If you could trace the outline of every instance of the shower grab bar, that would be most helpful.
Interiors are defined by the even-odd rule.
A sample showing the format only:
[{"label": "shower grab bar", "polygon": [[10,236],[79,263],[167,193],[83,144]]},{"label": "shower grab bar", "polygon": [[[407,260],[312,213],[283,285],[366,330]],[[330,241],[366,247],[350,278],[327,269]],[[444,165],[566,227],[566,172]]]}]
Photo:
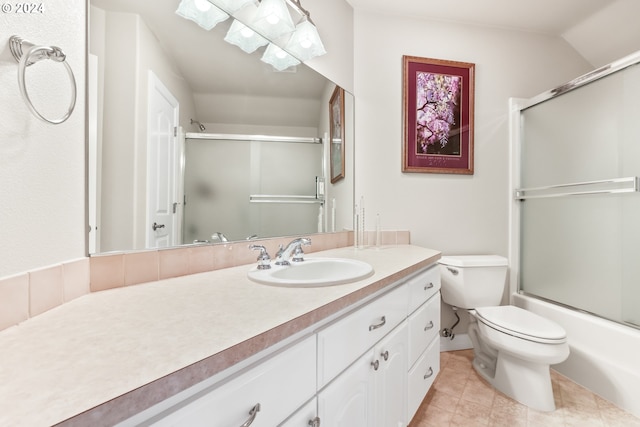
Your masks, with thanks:
[{"label": "shower grab bar", "polygon": [[[515,200],[521,200],[537,198],[543,198],[558,197],[580,195],[607,194],[613,194],[635,192],[640,192],[640,185],[638,177],[617,178],[604,180],[590,181],[574,183],[561,184],[549,186],[518,189],[515,190]],[[583,191],[555,192],[539,194],[534,193],[544,191],[549,191],[566,188],[586,186],[612,184],[625,184],[632,183],[632,187],[601,189],[595,189]],[[531,192],[535,194],[529,195]]]},{"label": "shower grab bar", "polygon": [[304,204],[317,203],[324,204],[324,198],[318,198],[315,196],[286,195],[250,195],[249,197],[251,203],[293,203]]}]

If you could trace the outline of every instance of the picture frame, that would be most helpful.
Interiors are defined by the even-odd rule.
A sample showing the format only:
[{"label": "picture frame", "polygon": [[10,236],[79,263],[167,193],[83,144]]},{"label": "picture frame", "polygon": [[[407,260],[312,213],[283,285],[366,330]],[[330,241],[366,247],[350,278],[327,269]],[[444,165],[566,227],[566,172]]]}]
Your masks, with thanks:
[{"label": "picture frame", "polygon": [[402,172],[410,172],[472,175],[474,171],[474,102],[475,64],[471,63],[410,56],[404,55],[403,60],[403,115],[404,127]]},{"label": "picture frame", "polygon": [[330,152],[330,172],[331,184],[335,183],[344,178],[345,174],[345,152],[344,105],[344,89],[336,85],[329,102],[329,110],[330,126],[329,130]]}]

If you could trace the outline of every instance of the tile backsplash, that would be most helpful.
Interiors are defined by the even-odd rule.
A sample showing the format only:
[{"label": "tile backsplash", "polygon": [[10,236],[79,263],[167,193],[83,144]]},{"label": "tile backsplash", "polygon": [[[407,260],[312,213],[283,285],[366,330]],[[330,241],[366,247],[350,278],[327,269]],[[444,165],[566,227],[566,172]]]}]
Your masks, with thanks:
[{"label": "tile backsplash", "polygon": [[[190,246],[178,248],[102,254],[75,260],[0,279],[0,330],[8,328],[71,300],[89,293],[225,268],[256,262],[257,253],[248,249],[249,242],[234,242],[225,244]],[[303,249],[308,253],[349,246],[353,245],[353,233],[349,231],[311,235],[312,245]],[[408,231],[383,231],[382,244],[410,244],[410,236]],[[273,257],[277,251],[280,244],[286,245],[293,237],[252,240],[250,243],[264,245]]]}]

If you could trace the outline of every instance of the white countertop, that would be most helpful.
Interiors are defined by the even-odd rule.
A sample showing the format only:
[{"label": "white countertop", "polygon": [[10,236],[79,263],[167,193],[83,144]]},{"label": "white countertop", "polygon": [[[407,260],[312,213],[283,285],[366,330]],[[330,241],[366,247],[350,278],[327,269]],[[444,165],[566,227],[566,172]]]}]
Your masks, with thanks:
[{"label": "white countertop", "polygon": [[[211,365],[217,363],[222,369],[230,364],[229,358],[243,358],[273,343],[273,339],[283,339],[296,332],[291,322],[300,319],[300,330],[390,284],[400,278],[436,261],[441,254],[437,251],[409,245],[358,250],[351,247],[308,254],[308,258],[324,256],[360,259],[374,265],[374,276],[351,284],[312,288],[284,288],[261,285],[247,279],[247,273],[255,264],[247,265],[89,294],[0,332],[0,425],[52,425],[69,419],[119,397],[121,402],[135,390],[179,373],[194,375],[185,370],[205,360]],[[250,343],[260,335],[264,336],[252,351]],[[231,351],[243,345],[243,351],[235,357]]]}]

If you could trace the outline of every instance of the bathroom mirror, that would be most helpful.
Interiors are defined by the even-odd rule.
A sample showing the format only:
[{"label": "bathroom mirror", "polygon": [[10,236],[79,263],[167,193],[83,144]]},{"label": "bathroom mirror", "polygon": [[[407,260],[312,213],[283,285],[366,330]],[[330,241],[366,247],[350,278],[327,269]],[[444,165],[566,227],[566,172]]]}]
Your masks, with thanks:
[{"label": "bathroom mirror", "polygon": [[[280,72],[260,60],[264,47],[250,54],[223,40],[231,24],[231,18],[208,31],[176,14],[179,0],[90,0],[88,98],[89,124],[89,253],[96,253],[172,246],[200,241],[218,242],[220,233],[230,240],[312,233],[350,228],[353,208],[353,95],[345,93],[345,144],[347,155],[345,178],[334,185],[322,177],[327,175],[328,148],[321,144],[313,150],[318,158],[314,177],[305,177],[296,195],[315,196],[318,190],[324,190],[324,202],[298,203],[257,200],[254,196],[283,196],[278,183],[296,182],[299,172],[286,173],[289,167],[274,165],[273,161],[309,156],[296,142],[256,141],[255,136],[313,139],[326,139],[329,127],[329,99],[336,85],[304,64]],[[212,219],[210,203],[205,211],[189,214],[188,209],[197,206],[184,188],[195,158],[204,170],[228,171],[216,176],[218,189],[244,178],[266,189],[260,194],[246,194],[244,205],[222,199],[222,191],[217,191],[217,206],[228,207],[226,217],[251,218],[261,226],[244,229],[242,224],[211,224],[195,226],[187,221],[192,217]],[[168,116],[175,117],[178,145],[170,148],[170,158],[161,158],[149,148],[148,137],[156,133],[151,100],[154,95],[163,99],[176,98],[178,106]],[[170,179],[159,179],[165,186],[149,188],[154,174],[150,158],[173,165]],[[208,143],[216,146],[198,150],[189,164],[188,144],[202,146],[203,134],[228,135],[223,148],[218,137]],[[161,202],[170,202],[167,220],[150,220],[149,207]],[[211,184],[199,182],[195,191],[204,200],[211,197]],[[304,216],[306,227],[293,220]],[[162,233],[169,228],[173,229],[171,237]],[[245,161],[243,166],[233,167],[241,159]]]}]

